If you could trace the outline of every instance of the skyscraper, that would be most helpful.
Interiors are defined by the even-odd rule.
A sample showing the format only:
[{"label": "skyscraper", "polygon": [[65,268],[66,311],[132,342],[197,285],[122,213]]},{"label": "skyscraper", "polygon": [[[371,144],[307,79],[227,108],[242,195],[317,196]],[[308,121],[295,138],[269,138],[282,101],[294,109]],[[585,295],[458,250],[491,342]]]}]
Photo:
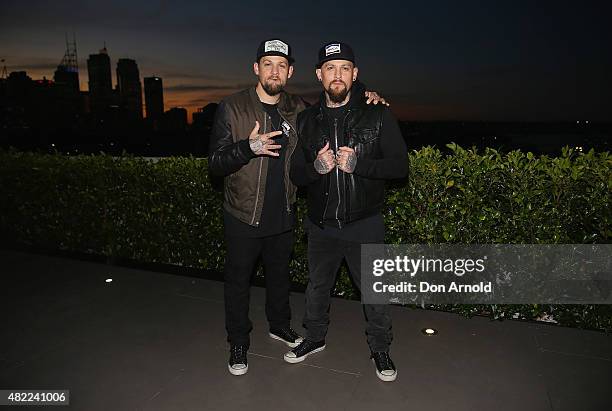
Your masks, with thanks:
[{"label": "skyscraper", "polygon": [[142,89],[139,77],[139,71],[135,60],[123,58],[118,60],[116,72],[117,74],[117,86],[119,94],[119,98],[120,108],[129,115],[133,115],[137,119],[142,119]]},{"label": "skyscraper", "polygon": [[99,116],[103,114],[112,103],[113,92],[112,89],[111,66],[110,59],[105,46],[98,54],[91,54],[87,60],[89,92],[89,98],[91,111],[94,115]]},{"label": "skyscraper", "polygon": [[146,113],[147,118],[155,120],[160,118],[164,113],[163,90],[163,85],[161,77],[146,77],[144,80],[145,93]]},{"label": "skyscraper", "polygon": [[76,115],[82,112],[82,104],[80,91],[78,67],[78,62],[75,38],[71,43],[66,36],[66,51],[62,60],[58,66],[54,74],[55,89],[57,98],[56,102],[58,113],[67,122],[71,124],[74,120]]},{"label": "skyscraper", "polygon": [[3,111],[2,126],[10,128],[22,128],[28,125],[28,113],[31,109],[33,82],[24,70],[17,72],[11,72],[6,80],[5,87],[5,100],[4,104],[7,109]]}]

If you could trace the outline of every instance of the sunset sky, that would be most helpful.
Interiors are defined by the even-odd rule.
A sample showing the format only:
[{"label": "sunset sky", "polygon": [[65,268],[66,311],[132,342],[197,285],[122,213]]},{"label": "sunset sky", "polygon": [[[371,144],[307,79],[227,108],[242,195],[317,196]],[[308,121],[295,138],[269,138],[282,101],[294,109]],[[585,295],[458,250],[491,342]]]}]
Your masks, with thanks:
[{"label": "sunset sky", "polygon": [[377,90],[389,100],[396,115],[402,120],[571,121],[575,120],[612,121],[612,61],[609,11],[585,2],[512,1],[350,2],[339,3],[328,1],[302,2],[156,1],[21,1],[3,1],[0,16],[0,52],[9,72],[24,70],[34,79],[51,78],[65,51],[65,33],[76,33],[81,89],[87,90],[87,57],[102,48],[105,41],[111,60],[114,86],[116,61],[124,57],[137,60],[141,77],[156,75],[164,78],[165,110],[178,106],[187,108],[189,112],[255,83],[252,66],[260,40],[273,37],[282,38],[292,46],[296,60],[294,77],[290,80],[288,90],[314,100],[321,89],[313,74],[317,51],[323,43],[333,40],[343,41],[353,46],[362,79],[370,89]]}]

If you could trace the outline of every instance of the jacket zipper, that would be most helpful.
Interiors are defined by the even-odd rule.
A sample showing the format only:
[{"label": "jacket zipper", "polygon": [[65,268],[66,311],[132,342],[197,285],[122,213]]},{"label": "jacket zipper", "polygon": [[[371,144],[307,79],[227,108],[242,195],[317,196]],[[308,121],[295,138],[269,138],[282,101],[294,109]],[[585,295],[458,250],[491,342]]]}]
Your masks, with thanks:
[{"label": "jacket zipper", "polygon": [[[260,187],[261,179],[261,174],[263,161],[263,157],[260,157],[258,176],[258,179],[256,191],[256,196],[254,208],[251,223],[252,226],[255,221],[255,219],[257,208],[259,196]],[[267,124],[267,113],[264,117],[264,133],[266,132]],[[255,223],[257,224],[255,225],[259,225],[259,221]]]},{"label": "jacket zipper", "polygon": [[326,212],[328,208],[329,200],[329,195],[330,179],[331,177],[329,173],[324,176],[326,179],[326,197],[325,206],[321,217],[320,224],[323,224],[325,219]]},{"label": "jacket zipper", "polygon": [[[290,215],[291,211],[289,196],[289,186],[288,182],[289,176],[289,171],[288,169],[291,156],[297,145],[297,144],[285,153],[285,161],[284,165],[285,173],[284,177],[285,181],[285,190],[287,207],[287,211]],[[289,125],[291,130],[291,124],[285,119],[277,108],[277,112],[282,120]],[[289,144],[289,135],[287,135],[287,144]],[[280,128],[284,130],[282,123]]]},{"label": "jacket zipper", "polygon": [[[335,170],[337,186],[338,202],[335,213],[335,217],[339,228],[342,228],[342,225],[339,219],[338,215],[341,203],[340,183],[339,178],[339,170],[336,165]],[[334,132],[336,155],[339,147],[338,141],[337,122],[337,118],[334,118]]]},{"label": "jacket zipper", "polygon": [[[344,215],[343,216],[345,224],[348,220],[348,207],[350,199],[350,195],[345,195],[347,194],[346,173],[343,173],[343,190],[342,190],[345,194]],[[351,109],[349,108],[346,113],[343,119],[343,130],[347,130],[346,123],[347,120],[351,112]],[[348,145],[348,140],[344,143]]]}]

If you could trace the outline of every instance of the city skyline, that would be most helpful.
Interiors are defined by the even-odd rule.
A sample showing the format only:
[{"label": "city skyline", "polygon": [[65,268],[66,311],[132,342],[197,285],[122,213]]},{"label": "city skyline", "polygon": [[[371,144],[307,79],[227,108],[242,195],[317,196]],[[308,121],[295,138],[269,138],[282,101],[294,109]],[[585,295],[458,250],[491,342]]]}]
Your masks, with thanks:
[{"label": "city skyline", "polygon": [[[27,9],[9,0],[0,16],[2,52],[8,71],[25,71],[34,79],[51,78],[65,50],[64,34],[76,32],[80,89],[87,90],[87,57],[106,46],[114,69],[122,57],[137,61],[141,82],[146,77],[162,77],[165,109],[185,107],[190,121],[193,111],[256,82],[252,69],[256,47],[261,39],[278,36],[292,45],[296,59],[295,74],[286,88],[313,101],[321,90],[313,74],[317,50],[323,42],[334,39],[349,42],[355,50],[361,77],[370,89],[377,90],[391,102],[393,111],[403,120],[565,121],[612,121],[610,111],[605,108],[612,90],[609,73],[611,57],[605,42],[604,13],[595,6],[565,7],[551,3],[483,6],[473,4],[458,6],[449,1],[429,7],[422,5],[401,6],[390,3],[371,16],[363,12],[367,4],[352,3],[346,7],[317,3],[306,9],[285,5],[272,27],[266,20],[266,10],[249,4],[235,6],[242,13],[230,13],[219,5],[190,2],[154,3],[137,2],[122,6],[112,1],[94,5],[68,1],[48,9],[35,0]],[[343,16],[343,22],[325,23],[321,16]],[[113,88],[118,83],[113,69]]]}]

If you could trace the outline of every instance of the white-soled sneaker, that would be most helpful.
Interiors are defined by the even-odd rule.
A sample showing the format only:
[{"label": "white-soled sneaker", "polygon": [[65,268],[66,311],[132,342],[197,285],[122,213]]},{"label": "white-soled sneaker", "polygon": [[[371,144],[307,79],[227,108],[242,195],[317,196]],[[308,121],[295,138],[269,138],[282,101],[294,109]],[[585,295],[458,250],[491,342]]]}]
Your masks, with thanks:
[{"label": "white-soled sneaker", "polygon": [[244,345],[232,345],[230,349],[230,357],[228,363],[228,368],[229,372],[233,375],[242,375],[246,374],[248,370],[248,366],[247,357],[248,347]]},{"label": "white-soled sneaker", "polygon": [[377,377],[383,381],[388,382],[396,380],[397,374],[397,370],[392,361],[388,353],[389,352],[372,352],[371,357],[376,367],[376,371]]},{"label": "white-soled sneaker", "polygon": [[304,361],[309,355],[325,350],[325,341],[316,342],[306,339],[304,339],[299,345],[292,350],[288,352],[284,355],[284,361],[291,363],[298,363]]},{"label": "white-soled sneaker", "polygon": [[304,340],[303,337],[296,333],[291,327],[280,329],[270,329],[269,336],[274,339],[284,342],[288,346],[292,348],[296,347]]}]

